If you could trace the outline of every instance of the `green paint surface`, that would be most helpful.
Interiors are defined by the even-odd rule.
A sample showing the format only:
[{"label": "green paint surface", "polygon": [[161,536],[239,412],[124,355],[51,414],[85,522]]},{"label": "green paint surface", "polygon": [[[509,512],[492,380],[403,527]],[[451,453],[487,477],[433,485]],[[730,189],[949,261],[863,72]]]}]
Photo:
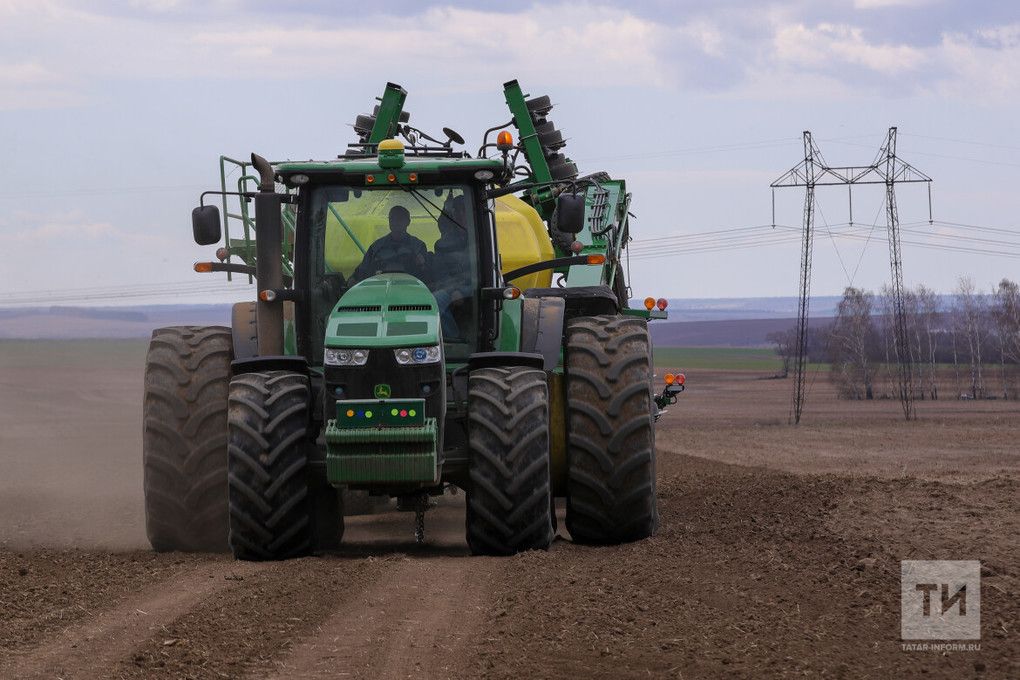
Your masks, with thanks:
[{"label": "green paint surface", "polygon": [[[327,449],[326,464],[328,481],[333,484],[379,484],[396,483],[431,484],[438,481],[437,435],[438,429],[436,418],[421,418],[422,424],[402,427],[339,427],[337,419],[327,422],[325,434]],[[390,417],[392,406],[371,400],[372,407]],[[377,415],[373,409],[373,418]]]},{"label": "green paint surface", "polygon": [[326,327],[325,344],[326,348],[393,348],[438,345],[440,329],[438,307],[434,297],[425,284],[412,276],[400,272],[373,276],[355,285],[341,297],[330,314]]},{"label": "green paint surface", "polygon": [[[293,174],[330,174],[339,176],[377,174],[382,171],[377,157],[359,157],[357,158],[321,161],[285,162],[275,165],[277,172],[286,178]],[[503,165],[500,159],[444,157],[423,157],[405,156],[405,162],[401,169],[401,174],[405,176],[412,172],[422,174],[461,169],[466,170],[488,169],[498,173],[502,171]]]},{"label": "green paint surface", "polygon": [[512,352],[519,351],[521,339],[522,299],[504,301],[500,312],[499,333],[496,343],[497,351]]}]

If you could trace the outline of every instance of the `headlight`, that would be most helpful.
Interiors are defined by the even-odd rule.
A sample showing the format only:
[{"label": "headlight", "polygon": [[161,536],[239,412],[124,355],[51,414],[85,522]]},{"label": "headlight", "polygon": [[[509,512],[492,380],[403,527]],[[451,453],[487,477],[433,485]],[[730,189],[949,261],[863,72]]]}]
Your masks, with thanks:
[{"label": "headlight", "polygon": [[427,364],[440,362],[441,356],[440,346],[433,346],[410,348],[403,348],[395,350],[395,355],[397,363],[402,365],[413,364]]},{"label": "headlight", "polygon": [[328,365],[341,366],[361,366],[367,364],[368,354],[368,350],[362,349],[333,349],[325,348],[324,363]]}]

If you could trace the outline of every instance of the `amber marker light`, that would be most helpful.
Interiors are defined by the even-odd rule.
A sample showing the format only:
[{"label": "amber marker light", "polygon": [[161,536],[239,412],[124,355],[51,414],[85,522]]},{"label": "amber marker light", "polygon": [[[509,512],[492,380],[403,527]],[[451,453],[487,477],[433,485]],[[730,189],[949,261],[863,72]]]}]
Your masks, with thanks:
[{"label": "amber marker light", "polygon": [[600,265],[605,263],[606,259],[605,255],[599,254],[593,255],[587,255],[587,265]]},{"label": "amber marker light", "polygon": [[198,273],[208,273],[213,271],[213,262],[196,262],[193,267],[194,271]]},{"label": "amber marker light", "polygon": [[651,297],[647,297],[644,301],[644,305],[647,310],[651,311],[655,306],[656,302],[655,298]]},{"label": "amber marker light", "polygon": [[275,291],[270,289],[266,289],[259,292],[258,296],[261,301],[266,302],[272,302],[277,298]]},{"label": "amber marker light", "polygon": [[408,181],[413,182],[417,182],[418,177],[416,173],[410,173],[408,176]]},{"label": "amber marker light", "polygon": [[671,373],[665,373],[664,380],[666,385],[673,385],[676,380],[676,376]]},{"label": "amber marker light", "polygon": [[366,178],[366,183],[369,184],[373,184],[375,181],[375,176],[373,175],[367,175]]},{"label": "amber marker light", "polygon": [[497,148],[502,151],[510,150],[514,144],[512,134],[508,131],[505,130],[498,133],[496,142]]},{"label": "amber marker light", "polygon": [[395,183],[397,178],[396,175],[391,173],[387,176],[387,180],[391,183]]}]

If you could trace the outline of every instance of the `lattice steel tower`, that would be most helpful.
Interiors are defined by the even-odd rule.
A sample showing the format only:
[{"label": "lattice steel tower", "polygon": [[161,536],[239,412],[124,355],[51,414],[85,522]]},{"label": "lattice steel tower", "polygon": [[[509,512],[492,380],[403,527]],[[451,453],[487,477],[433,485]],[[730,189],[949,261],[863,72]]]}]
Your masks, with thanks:
[{"label": "lattice steel tower", "polygon": [[869,166],[828,166],[808,130],[803,132],[805,159],[773,182],[773,225],[775,221],[774,208],[774,189],[789,187],[802,187],[806,189],[803,222],[795,365],[794,393],[790,419],[793,424],[800,423],[805,397],[805,369],[807,351],[810,287],[814,234],[815,192],[817,186],[848,186],[852,214],[852,189],[855,184],[884,184],[886,188],[886,212],[893,300],[893,338],[898,367],[898,388],[905,419],[914,418],[912,365],[907,335],[901,248],[895,188],[896,183],[924,182],[928,184],[929,216],[931,220],[931,199],[930,188],[932,179],[895,155],[897,127],[891,127],[883,145],[874,161]]}]

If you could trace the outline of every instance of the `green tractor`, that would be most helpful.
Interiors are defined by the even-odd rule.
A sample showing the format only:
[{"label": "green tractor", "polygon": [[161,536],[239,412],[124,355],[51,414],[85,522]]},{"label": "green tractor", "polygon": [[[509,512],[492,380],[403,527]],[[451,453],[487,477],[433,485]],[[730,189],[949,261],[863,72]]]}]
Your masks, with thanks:
[{"label": "green tractor", "polygon": [[[623,181],[598,173],[581,177],[563,153],[563,137],[548,118],[549,97],[527,98],[515,80],[503,86],[512,120],[486,132],[477,155],[455,150],[464,140],[446,127],[444,142],[409,125],[403,88],[389,83],[373,114],[359,116],[354,126],[360,140],[335,160],[271,163],[253,153],[250,163],[221,158],[221,190],[205,193],[193,214],[194,239],[202,246],[224,242],[213,262],[198,262],[194,269],[257,280],[258,300],[234,305],[231,327],[172,327],[154,331],[147,358],[144,407],[144,474],[147,533],[155,550],[232,551],[236,559],[282,560],[340,546],[346,505],[381,498],[416,514],[416,535],[421,541],[430,500],[455,486],[466,493],[466,539],[473,554],[504,555],[549,547],[555,532],[554,500],[566,497],[566,527],[575,542],[603,545],[643,539],[656,532],[654,425],[662,410],[683,388],[681,380],[654,394],[648,318],[665,318],[665,301],[646,300],[645,309],[630,309],[624,271],[630,198]],[[208,195],[218,195],[224,211],[206,202]],[[236,192],[226,185],[236,170]]]}]

